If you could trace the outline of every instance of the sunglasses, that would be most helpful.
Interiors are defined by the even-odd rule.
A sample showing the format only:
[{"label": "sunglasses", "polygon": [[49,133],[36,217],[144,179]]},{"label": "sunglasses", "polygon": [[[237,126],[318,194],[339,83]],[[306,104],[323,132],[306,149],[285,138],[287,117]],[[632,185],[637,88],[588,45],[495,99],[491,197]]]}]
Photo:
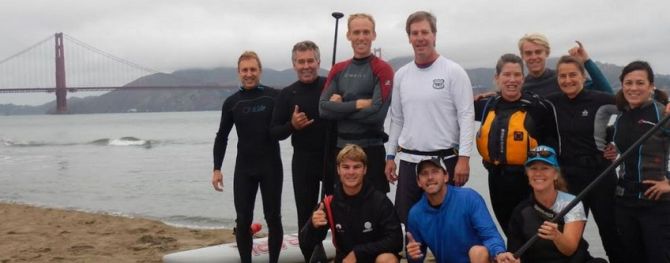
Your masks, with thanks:
[{"label": "sunglasses", "polygon": [[541,150],[537,151],[528,151],[528,156],[529,158],[533,158],[539,156],[545,158],[547,158],[553,156],[554,154],[553,152],[546,150]]}]

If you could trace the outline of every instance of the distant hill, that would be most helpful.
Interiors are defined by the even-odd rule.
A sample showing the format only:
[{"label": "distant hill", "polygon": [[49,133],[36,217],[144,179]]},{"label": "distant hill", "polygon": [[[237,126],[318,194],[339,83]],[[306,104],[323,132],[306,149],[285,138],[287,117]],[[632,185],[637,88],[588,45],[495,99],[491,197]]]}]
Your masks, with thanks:
[{"label": "distant hill", "polygon": [[[170,74],[158,73],[140,78],[126,85],[129,87],[146,85],[175,86],[186,86],[221,85],[222,89],[170,89],[160,90],[112,91],[102,95],[83,98],[68,98],[68,112],[77,114],[84,113],[150,112],[219,110],[224,99],[237,90],[239,83],[236,67],[219,67],[211,69],[186,69],[176,71]],[[475,94],[494,89],[493,77],[495,72],[493,68],[466,69],[474,89]],[[264,67],[261,83],[278,88],[285,87],[296,80],[295,72],[291,69],[280,71]],[[39,106],[31,106],[7,104],[0,104],[0,115],[40,114],[53,113],[55,106],[55,102],[50,102]],[[601,70],[615,90],[620,88],[618,77],[622,69],[621,66],[606,63],[596,62]],[[655,81],[658,88],[670,90],[670,75],[655,75]],[[394,58],[388,61],[395,70],[412,61],[412,56]],[[550,58],[547,64],[551,67],[556,64],[557,58]],[[327,71],[321,68],[320,75],[326,75]]]}]

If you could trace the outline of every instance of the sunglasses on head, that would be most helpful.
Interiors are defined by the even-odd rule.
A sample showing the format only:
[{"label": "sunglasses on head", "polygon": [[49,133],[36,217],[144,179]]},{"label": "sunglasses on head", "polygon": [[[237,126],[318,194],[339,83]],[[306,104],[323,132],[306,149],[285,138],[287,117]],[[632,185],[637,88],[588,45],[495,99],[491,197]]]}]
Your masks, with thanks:
[{"label": "sunglasses on head", "polygon": [[545,158],[552,156],[553,156],[554,153],[548,150],[539,150],[535,151],[529,151],[527,156],[531,158],[539,156]]}]

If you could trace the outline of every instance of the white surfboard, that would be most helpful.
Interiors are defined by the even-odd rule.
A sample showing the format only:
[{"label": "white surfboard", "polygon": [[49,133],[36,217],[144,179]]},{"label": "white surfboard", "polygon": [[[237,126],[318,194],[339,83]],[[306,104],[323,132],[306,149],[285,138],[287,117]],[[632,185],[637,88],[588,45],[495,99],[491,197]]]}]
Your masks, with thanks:
[{"label": "white surfboard", "polygon": [[[163,262],[168,263],[215,263],[225,262],[236,263],[240,261],[236,243],[233,242],[219,245],[190,250],[168,254],[163,257]],[[279,258],[279,262],[304,262],[304,258],[299,248],[298,233],[293,234],[288,234],[283,236],[283,242]],[[268,262],[269,253],[268,248],[268,242],[267,237],[263,238],[258,238],[253,240],[252,251],[252,262]],[[327,236],[323,243],[324,248],[329,259],[334,258],[335,254],[335,248],[332,243],[332,239],[329,231]]]}]

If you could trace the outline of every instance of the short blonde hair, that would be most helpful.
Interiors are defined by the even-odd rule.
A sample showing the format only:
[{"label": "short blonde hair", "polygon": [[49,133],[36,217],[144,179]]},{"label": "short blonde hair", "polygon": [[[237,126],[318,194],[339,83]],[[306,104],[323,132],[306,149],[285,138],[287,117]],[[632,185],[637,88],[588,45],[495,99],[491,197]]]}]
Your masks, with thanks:
[{"label": "short blonde hair", "polygon": [[246,51],[242,53],[238,59],[238,69],[239,71],[239,66],[241,61],[244,60],[255,59],[257,62],[260,70],[262,67],[261,62],[257,54],[253,51]]},{"label": "short blonde hair", "polygon": [[369,20],[372,24],[372,32],[376,32],[375,29],[375,22],[374,18],[370,15],[365,13],[354,13],[356,14],[351,14],[348,18],[348,24],[347,22],[348,30],[350,30],[350,26],[352,21],[355,19],[360,18],[364,18]]},{"label": "short blonde hair", "polygon": [[337,155],[336,160],[338,166],[341,163],[346,160],[349,160],[357,162],[361,162],[365,165],[367,165],[367,157],[364,151],[360,146],[353,144],[348,144],[343,148],[341,149]]},{"label": "short blonde hair", "polygon": [[523,56],[523,52],[522,48],[524,43],[528,42],[545,47],[548,56],[550,53],[550,47],[549,42],[546,36],[540,33],[528,33],[530,34],[526,34],[518,41],[518,45],[519,51]]}]

